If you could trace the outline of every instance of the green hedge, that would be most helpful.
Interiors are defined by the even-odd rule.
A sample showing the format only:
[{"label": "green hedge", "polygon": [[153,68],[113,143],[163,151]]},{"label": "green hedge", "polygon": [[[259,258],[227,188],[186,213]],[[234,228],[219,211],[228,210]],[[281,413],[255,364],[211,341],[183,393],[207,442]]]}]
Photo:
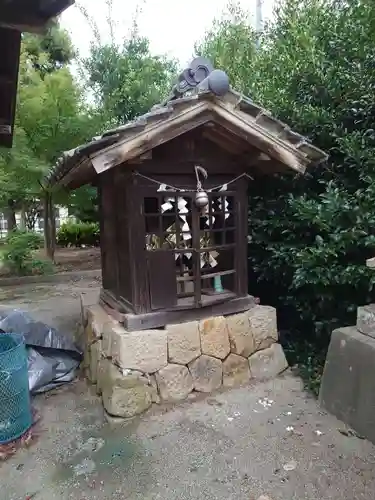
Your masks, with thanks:
[{"label": "green hedge", "polygon": [[95,223],[69,222],[68,223],[62,224],[57,233],[57,244],[64,247],[69,247],[73,246],[77,247],[88,246],[98,246],[100,242],[100,235],[99,224]]},{"label": "green hedge", "polygon": [[34,251],[37,250],[43,246],[43,237],[35,232],[19,230],[14,230],[8,234],[4,241],[4,245],[1,254],[1,258],[8,270],[13,273],[18,275],[35,274],[43,274],[53,270],[53,266],[51,262],[46,260],[36,259],[34,257]]},{"label": "green hedge", "polygon": [[44,239],[42,235],[33,231],[28,231],[17,229],[15,229],[6,236],[3,241],[6,246],[11,246],[19,243],[26,248],[32,250],[36,250],[43,247],[44,243]]}]

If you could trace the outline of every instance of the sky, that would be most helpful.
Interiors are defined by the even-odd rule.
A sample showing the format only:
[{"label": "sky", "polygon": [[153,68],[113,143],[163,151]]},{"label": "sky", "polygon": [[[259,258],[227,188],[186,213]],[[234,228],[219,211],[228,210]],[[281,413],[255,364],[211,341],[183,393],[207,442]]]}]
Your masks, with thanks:
[{"label": "sky", "polygon": [[[221,15],[229,0],[188,0],[188,2],[178,2],[171,0],[113,0],[113,14],[112,18],[116,20],[116,40],[126,37],[132,24],[135,15],[138,9],[138,23],[140,34],[149,37],[151,51],[155,54],[164,54],[174,58],[184,65],[192,58],[195,42],[203,37],[205,32],[211,25],[213,20]],[[93,39],[93,33],[85,19],[76,6],[71,6],[62,15],[61,22],[64,28],[70,32],[73,42],[83,57],[88,54],[90,43]],[[75,0],[84,6],[99,28],[101,37],[104,41],[110,39],[107,18],[106,0]],[[249,22],[255,23],[254,18],[256,0],[239,0],[240,5],[249,12]],[[263,15],[265,21],[272,15],[274,0],[263,0]]]}]

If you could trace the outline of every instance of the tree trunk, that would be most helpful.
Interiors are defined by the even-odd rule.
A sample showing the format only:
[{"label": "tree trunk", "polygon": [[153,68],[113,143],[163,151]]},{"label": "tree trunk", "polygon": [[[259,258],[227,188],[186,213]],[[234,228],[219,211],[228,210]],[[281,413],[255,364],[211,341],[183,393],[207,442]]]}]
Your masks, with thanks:
[{"label": "tree trunk", "polygon": [[52,196],[47,190],[44,196],[44,229],[45,251],[47,256],[54,262],[55,247],[56,235],[56,229],[54,211]]},{"label": "tree trunk", "polygon": [[15,205],[14,200],[8,200],[7,205],[6,218],[7,216],[7,227],[8,233],[17,228],[16,220]]},{"label": "tree trunk", "polygon": [[24,231],[27,227],[26,220],[26,209],[24,205],[23,204],[21,208],[20,221],[20,229]]}]

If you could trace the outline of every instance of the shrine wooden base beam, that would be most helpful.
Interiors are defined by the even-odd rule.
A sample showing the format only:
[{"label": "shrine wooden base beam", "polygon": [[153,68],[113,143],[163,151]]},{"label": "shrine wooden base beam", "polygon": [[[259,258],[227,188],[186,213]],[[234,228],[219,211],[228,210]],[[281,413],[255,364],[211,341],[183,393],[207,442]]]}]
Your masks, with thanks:
[{"label": "shrine wooden base beam", "polygon": [[118,321],[123,324],[128,331],[136,331],[163,327],[169,324],[177,324],[192,321],[202,320],[207,317],[227,315],[238,313],[248,310],[256,305],[256,299],[252,296],[238,297],[198,309],[168,310],[156,311],[143,314],[133,314],[127,311],[127,306],[123,302],[116,299],[111,293],[106,290],[102,289],[100,295],[100,304]]}]

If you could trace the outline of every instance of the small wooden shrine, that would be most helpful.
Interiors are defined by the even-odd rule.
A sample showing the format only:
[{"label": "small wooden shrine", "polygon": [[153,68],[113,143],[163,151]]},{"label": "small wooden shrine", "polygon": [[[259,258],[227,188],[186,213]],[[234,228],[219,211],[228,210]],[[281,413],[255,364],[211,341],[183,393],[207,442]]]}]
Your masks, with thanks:
[{"label": "small wooden shrine", "polygon": [[209,316],[225,315],[246,310],[255,302],[247,293],[247,230],[248,226],[247,185],[254,177],[271,175],[277,171],[288,169],[302,174],[308,165],[325,159],[326,155],[252,101],[231,89],[225,72],[213,69],[209,61],[198,57],[181,75],[169,99],[134,121],[107,132],[89,143],[64,154],[48,177],[48,186],[60,185],[73,189],[87,183],[94,183],[99,190],[102,267],[102,301],[122,315],[125,327],[130,330],[142,330]]}]

